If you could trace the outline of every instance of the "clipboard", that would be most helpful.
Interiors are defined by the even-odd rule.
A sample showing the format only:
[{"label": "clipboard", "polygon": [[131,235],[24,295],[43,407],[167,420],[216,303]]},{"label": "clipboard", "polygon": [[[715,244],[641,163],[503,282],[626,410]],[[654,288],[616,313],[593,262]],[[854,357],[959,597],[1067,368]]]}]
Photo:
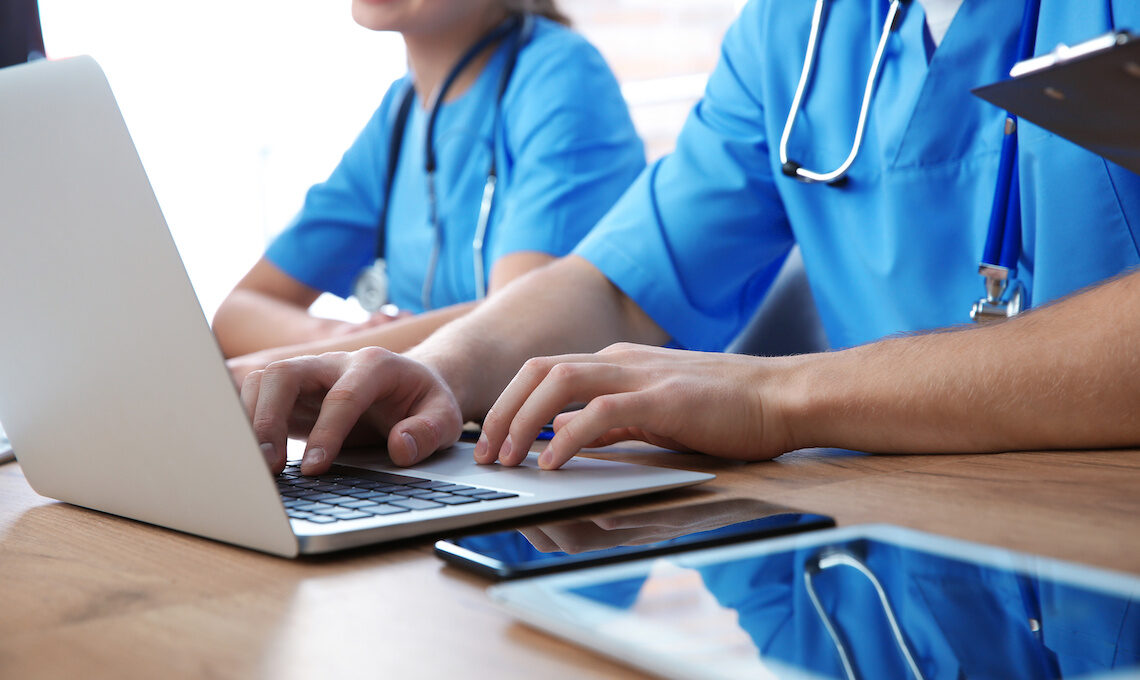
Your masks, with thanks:
[{"label": "clipboard", "polygon": [[1011,70],[1010,79],[974,89],[973,93],[1017,116],[1065,138],[1140,175],[1140,35],[1127,32],[1113,32],[1071,47],[1062,45],[1051,52],[1019,63]]}]

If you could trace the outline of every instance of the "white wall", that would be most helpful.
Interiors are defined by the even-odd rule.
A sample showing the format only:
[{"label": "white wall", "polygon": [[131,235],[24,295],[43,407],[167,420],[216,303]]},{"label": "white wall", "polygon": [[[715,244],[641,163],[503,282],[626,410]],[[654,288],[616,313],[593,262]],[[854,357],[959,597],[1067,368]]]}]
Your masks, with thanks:
[{"label": "white wall", "polygon": [[388,85],[406,70],[400,36],[370,32],[352,22],[348,0],[200,0],[191,4],[155,0],[39,0],[46,46],[50,58],[90,53],[105,69],[206,314],[211,315],[231,287],[261,254],[269,237],[281,229],[297,210],[308,186],[325,178],[376,107]]}]

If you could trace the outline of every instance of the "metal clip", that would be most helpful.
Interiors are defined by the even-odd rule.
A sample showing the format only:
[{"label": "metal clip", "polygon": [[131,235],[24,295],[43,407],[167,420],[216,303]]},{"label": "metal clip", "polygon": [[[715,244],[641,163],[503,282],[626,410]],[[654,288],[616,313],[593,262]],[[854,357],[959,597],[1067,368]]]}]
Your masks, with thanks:
[{"label": "metal clip", "polygon": [[974,303],[969,316],[974,322],[983,323],[1010,318],[1022,312],[1025,295],[1024,285],[1015,278],[1010,279],[1008,268],[993,265],[981,264],[978,271],[985,279],[986,296]]}]

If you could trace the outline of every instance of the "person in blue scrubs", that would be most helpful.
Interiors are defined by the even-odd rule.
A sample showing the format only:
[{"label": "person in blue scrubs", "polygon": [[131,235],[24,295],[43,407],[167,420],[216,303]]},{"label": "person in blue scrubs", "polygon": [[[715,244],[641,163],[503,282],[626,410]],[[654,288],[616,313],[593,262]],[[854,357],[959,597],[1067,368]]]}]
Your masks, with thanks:
[{"label": "person in blue scrubs", "polygon": [[[282,464],[288,416],[297,436],[309,433],[304,471],[324,471],[352,427],[384,441],[396,463],[413,464],[454,441],[464,420],[485,417],[475,460],[519,464],[544,423],[571,404],[587,404],[554,420],[557,432],[538,462],[555,469],[584,447],[630,438],[732,458],[760,460],[802,447],[828,446],[878,452],[966,452],[1136,446],[1140,443],[1134,345],[1140,334],[1140,278],[1130,275],[1068,298],[1083,288],[1127,272],[1140,261],[1140,177],[1025,122],[1018,127],[1022,251],[1018,267],[1033,309],[1006,322],[962,327],[984,289],[978,267],[994,196],[1006,116],[970,94],[970,88],[1003,79],[1014,62],[1025,11],[1021,3],[927,0],[906,4],[896,30],[888,34],[861,150],[842,185],[804,184],[783,174],[779,144],[802,69],[812,16],[812,4],[751,0],[724,39],[721,60],[678,139],[677,151],[649,168],[574,252],[401,356],[376,350],[273,364],[245,380],[242,393],[272,468]],[[889,3],[832,0],[810,89],[786,147],[804,168],[837,167],[850,147],[868,72]],[[799,244],[833,352],[771,359],[717,354],[750,317],[792,245]],[[1140,5],[1117,0],[1092,4],[1043,1],[1032,36],[1038,53],[1091,38],[1115,27],[1140,26]],[[358,398],[326,403],[319,414],[298,407],[333,389]],[[416,394],[414,406],[392,396]],[[957,326],[954,332],[913,333]]]},{"label": "person in blue scrubs", "polygon": [[[507,0],[392,2],[354,0],[353,17],[369,29],[400,31],[405,40],[411,73],[391,85],[374,115],[328,179],[310,189],[300,213],[223,303],[213,324],[221,345],[237,378],[278,358],[375,345],[401,350],[413,345],[443,323],[468,311],[481,292],[494,294],[508,282],[570,251],[645,167],[645,154],[615,79],[600,55],[584,38],[569,29],[553,2],[518,2]],[[361,325],[316,317],[306,311],[322,292],[351,297],[356,281],[376,260],[380,211],[386,210],[383,239],[391,305]],[[426,159],[433,98],[451,73],[456,77],[446,88],[430,138],[439,217],[430,214]],[[474,242],[491,161],[495,160],[497,183],[477,271]],[[518,26],[480,50],[480,37],[509,26]],[[398,158],[390,190],[385,188],[390,156]],[[405,95],[413,97],[404,124],[398,122]],[[531,23],[509,23],[523,11],[533,12]],[[402,126],[402,144],[393,154],[392,140]],[[461,67],[462,55],[473,51],[473,61]]]}]

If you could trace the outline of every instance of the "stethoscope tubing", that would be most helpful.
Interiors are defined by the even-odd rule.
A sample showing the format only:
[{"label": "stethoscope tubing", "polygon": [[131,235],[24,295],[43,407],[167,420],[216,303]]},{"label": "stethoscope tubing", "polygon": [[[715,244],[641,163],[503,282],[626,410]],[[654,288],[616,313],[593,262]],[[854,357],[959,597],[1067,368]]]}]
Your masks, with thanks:
[{"label": "stethoscope tubing", "polygon": [[[475,278],[476,299],[483,299],[488,291],[483,252],[498,181],[496,156],[503,97],[517,63],[519,53],[533,33],[533,17],[527,13],[510,17],[483,36],[460,58],[430,99],[428,119],[425,134],[425,168],[429,217],[434,233],[428,268],[421,294],[421,303],[424,310],[432,309],[431,299],[443,243],[442,225],[438,211],[438,196],[435,176],[437,163],[434,147],[435,124],[447,92],[463,70],[490,45],[513,34],[512,47],[500,75],[493,117],[491,160],[481,199],[472,246]],[[382,297],[387,297],[386,238],[388,207],[408,116],[415,95],[414,88],[409,86],[404,93],[393,123],[389,147],[388,167],[378,222],[377,246],[374,263],[358,279],[371,281],[374,289],[383,289]],[[378,307],[372,299],[368,307]]]},{"label": "stethoscope tubing", "polygon": [[870,106],[889,36],[897,28],[902,4],[905,0],[892,0],[873,58],[865,84],[854,139],[848,155],[839,167],[829,172],[816,172],[803,168],[801,164],[789,158],[788,144],[802,102],[813,72],[818,44],[822,30],[826,0],[816,0],[804,63],[779,144],[779,158],[783,173],[806,183],[824,183],[833,184],[843,179],[854,162],[861,148]]}]

